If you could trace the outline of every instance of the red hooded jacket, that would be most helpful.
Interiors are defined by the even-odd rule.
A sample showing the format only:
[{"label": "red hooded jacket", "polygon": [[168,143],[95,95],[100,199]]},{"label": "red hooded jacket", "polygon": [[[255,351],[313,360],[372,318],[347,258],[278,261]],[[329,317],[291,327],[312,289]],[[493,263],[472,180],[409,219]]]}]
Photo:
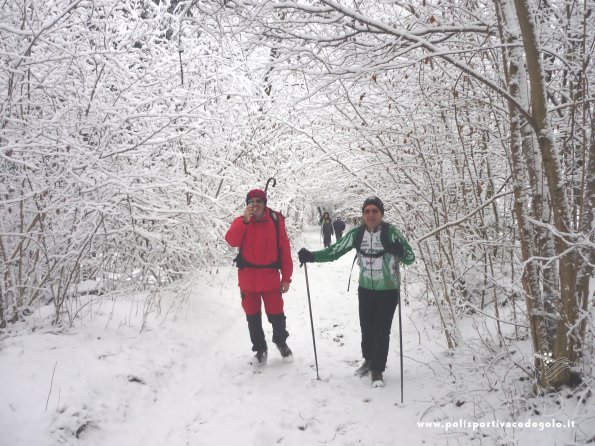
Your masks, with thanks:
[{"label": "red hooded jacket", "polygon": [[[230,246],[241,248],[243,257],[247,262],[258,265],[267,265],[275,262],[278,256],[275,224],[270,215],[271,210],[266,207],[264,216],[259,222],[252,218],[248,224],[244,223],[243,217],[236,218],[227,232],[225,238]],[[280,287],[281,282],[290,283],[293,270],[289,239],[287,235],[283,216],[277,212],[279,227],[279,244],[281,252],[281,278],[277,269],[258,269],[249,267],[238,269],[238,278],[239,286],[242,291],[268,291]]]}]

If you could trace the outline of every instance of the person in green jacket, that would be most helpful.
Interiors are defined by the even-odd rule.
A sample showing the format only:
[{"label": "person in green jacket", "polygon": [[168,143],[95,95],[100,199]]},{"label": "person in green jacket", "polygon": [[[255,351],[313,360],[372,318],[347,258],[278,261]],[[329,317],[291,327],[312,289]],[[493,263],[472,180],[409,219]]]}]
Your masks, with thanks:
[{"label": "person in green jacket", "polygon": [[383,373],[385,369],[388,355],[390,334],[394,313],[400,300],[399,281],[399,263],[410,265],[416,260],[411,247],[403,235],[394,225],[383,222],[384,206],[381,200],[376,196],[365,199],[362,210],[364,224],[349,231],[338,241],[325,249],[313,252],[303,248],[298,253],[300,263],[313,262],[317,263],[334,261],[353,249],[357,249],[357,261],[360,268],[358,292],[362,355],[364,360],[361,366],[357,369],[356,374],[363,377],[371,373],[372,387],[384,387]]}]

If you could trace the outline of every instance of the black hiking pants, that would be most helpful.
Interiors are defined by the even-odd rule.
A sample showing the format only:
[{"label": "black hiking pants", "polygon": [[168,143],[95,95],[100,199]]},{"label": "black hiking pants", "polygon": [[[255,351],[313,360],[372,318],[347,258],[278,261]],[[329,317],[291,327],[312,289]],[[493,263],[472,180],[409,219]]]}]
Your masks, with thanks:
[{"label": "black hiking pants", "polygon": [[389,344],[391,328],[394,314],[399,302],[399,290],[385,290],[379,291],[366,289],[358,287],[359,311],[360,325],[362,338],[361,345],[363,358],[370,362],[371,370],[383,372],[385,370],[389,349]]}]

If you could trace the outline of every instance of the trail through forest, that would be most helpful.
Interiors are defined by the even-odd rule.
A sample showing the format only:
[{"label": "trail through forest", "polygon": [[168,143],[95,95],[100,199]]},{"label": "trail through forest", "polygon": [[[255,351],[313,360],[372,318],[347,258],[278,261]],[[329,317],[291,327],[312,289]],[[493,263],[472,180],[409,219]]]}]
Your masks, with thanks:
[{"label": "trail through forest", "polygon": [[[447,428],[447,423],[473,419],[474,395],[485,399],[481,377],[470,374],[466,383],[468,394],[461,393],[461,385],[455,383],[441,362],[447,358],[439,328],[417,311],[415,286],[410,286],[403,314],[405,404],[400,404],[398,321],[394,321],[385,389],[371,388],[369,379],[353,376],[360,359],[355,270],[350,293],[346,291],[352,256],[348,255],[331,264],[309,264],[308,271],[319,364],[320,381],[316,375],[304,272],[296,263],[290,292],[284,297],[294,361],[286,364],[270,342],[268,366],[257,368],[249,364],[252,355],[245,318],[240,305],[235,268],[229,266],[196,279],[183,300],[184,289],[171,289],[148,299],[126,299],[89,303],[80,322],[59,334],[42,324],[38,330],[21,332],[2,340],[0,382],[3,403],[0,412],[0,443],[4,446],[94,445],[169,446],[186,445],[418,445],[475,445],[478,436],[489,442],[512,438],[513,430],[495,429]],[[303,237],[309,249],[320,249],[318,228],[310,228]],[[526,430],[533,439],[544,434],[540,429]],[[420,426],[419,422],[440,422],[440,427]],[[270,325],[265,323],[265,333],[270,340]]]}]

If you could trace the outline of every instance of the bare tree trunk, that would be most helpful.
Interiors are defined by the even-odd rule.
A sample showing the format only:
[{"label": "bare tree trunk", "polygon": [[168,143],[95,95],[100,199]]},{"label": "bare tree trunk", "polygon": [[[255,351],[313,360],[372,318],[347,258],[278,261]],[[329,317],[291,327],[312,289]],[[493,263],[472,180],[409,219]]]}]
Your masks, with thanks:
[{"label": "bare tree trunk", "polygon": [[[529,223],[527,213],[528,208],[525,204],[528,198],[524,191],[530,180],[525,173],[527,169],[524,163],[522,147],[521,118],[515,107],[509,104],[510,128],[511,138],[510,147],[511,171],[513,179],[514,207],[521,249],[522,259],[526,262],[521,274],[534,354],[542,352],[547,345],[547,334],[543,321],[544,310],[542,304],[542,299],[538,269],[533,258],[535,254],[533,228]],[[518,99],[521,95],[520,86],[521,82],[519,62],[520,56],[511,48],[510,52],[503,51],[505,74],[510,94]],[[506,15],[499,2],[495,3],[501,21],[506,24],[513,19]],[[502,40],[507,43],[515,43],[515,36],[505,36],[502,30],[505,26],[501,24],[501,32]],[[539,366],[540,362],[536,361],[534,366]]]},{"label": "bare tree trunk", "polygon": [[[549,120],[546,98],[546,91],[543,68],[534,17],[527,0],[514,0],[523,41],[530,84],[530,93],[535,129],[543,162],[544,171],[551,201],[555,228],[559,234],[555,234],[555,243],[556,253],[559,257],[560,305],[560,316],[557,323],[555,340],[553,346],[554,359],[566,359],[573,361],[578,358],[575,348],[578,344],[576,334],[571,332],[577,321],[578,311],[575,296],[575,286],[577,274],[577,267],[574,253],[568,249],[568,242],[565,238],[571,229],[566,192],[559,154]],[[570,369],[566,367],[550,379],[548,384],[555,388],[567,383],[570,377]]]},{"label": "bare tree trunk", "polygon": [[[595,221],[595,175],[592,173],[595,172],[595,120],[591,125],[591,140],[589,145],[589,149],[588,161],[584,163],[587,165],[587,175],[585,189],[583,196],[583,210],[580,223],[581,225],[580,230],[584,233],[591,233],[590,238],[586,240],[592,243],[594,238],[593,233],[592,222]],[[595,250],[587,246],[586,251],[581,258],[581,268],[579,272],[576,288],[576,293],[579,300],[580,318],[578,340],[584,341],[586,333],[590,288],[589,290],[590,281],[595,263]]]}]

